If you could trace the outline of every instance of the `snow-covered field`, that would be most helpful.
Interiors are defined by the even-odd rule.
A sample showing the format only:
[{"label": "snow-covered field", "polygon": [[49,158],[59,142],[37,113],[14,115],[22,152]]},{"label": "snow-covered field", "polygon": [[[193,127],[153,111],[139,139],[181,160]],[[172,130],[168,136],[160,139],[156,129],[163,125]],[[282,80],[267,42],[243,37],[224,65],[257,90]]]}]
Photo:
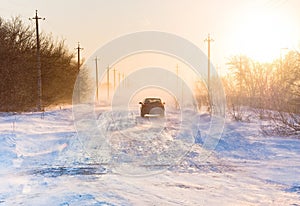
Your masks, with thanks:
[{"label": "snow-covered field", "polygon": [[107,154],[98,147],[99,143],[97,139],[82,138],[78,137],[73,121],[72,108],[44,112],[44,117],[37,113],[10,114],[6,113],[0,114],[0,205],[57,205],[61,206],[74,205],[252,205],[288,205],[293,206],[300,205],[300,138],[294,137],[265,137],[260,131],[260,122],[254,118],[250,123],[235,122],[227,120],[225,124],[224,132],[216,148],[212,151],[206,151],[202,146],[209,127],[209,114],[199,114],[199,131],[194,132],[195,128],[191,123],[190,133],[195,135],[195,140],[185,136],[189,133],[185,128],[181,128],[176,114],[167,114],[165,119],[143,119],[138,116],[138,111],[130,113],[130,119],[127,113],[118,112],[117,118],[110,122],[111,112],[99,110],[97,118],[98,128],[105,133],[110,149],[109,158],[102,162],[101,155]]}]

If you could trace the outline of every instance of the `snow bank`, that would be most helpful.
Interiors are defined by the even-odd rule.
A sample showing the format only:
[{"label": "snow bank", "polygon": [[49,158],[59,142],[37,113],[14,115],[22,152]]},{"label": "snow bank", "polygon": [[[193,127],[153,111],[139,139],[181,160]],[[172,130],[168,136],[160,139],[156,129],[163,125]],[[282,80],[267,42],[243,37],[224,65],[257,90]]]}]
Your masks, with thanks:
[{"label": "snow bank", "polygon": [[[34,113],[16,114],[1,114],[0,122],[0,205],[155,205],[300,205],[300,140],[280,137],[266,137],[261,134],[259,122],[245,123],[226,121],[224,132],[215,149],[211,151],[204,147],[205,141],[209,138],[210,118],[208,114],[197,114],[195,119],[191,118],[190,128],[180,129],[181,121],[173,115],[166,121],[154,119],[140,119],[136,110],[129,113],[120,111],[115,115],[106,110],[97,111],[97,127],[108,135],[108,142],[111,158],[109,162],[101,162],[93,156],[103,154],[97,150],[97,140],[87,136],[88,144],[78,137],[74,125],[72,112],[70,108],[59,110],[48,111],[43,115]],[[139,172],[142,167],[151,175],[130,176],[130,171]],[[160,161],[164,164],[150,166]],[[165,161],[173,158],[172,164]],[[121,173],[127,169],[127,176]]]}]

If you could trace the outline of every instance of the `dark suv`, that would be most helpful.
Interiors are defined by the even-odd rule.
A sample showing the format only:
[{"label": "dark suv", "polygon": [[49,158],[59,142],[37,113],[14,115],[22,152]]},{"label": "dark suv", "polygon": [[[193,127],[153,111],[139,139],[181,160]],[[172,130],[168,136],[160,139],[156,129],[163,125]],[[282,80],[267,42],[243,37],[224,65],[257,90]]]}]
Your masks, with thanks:
[{"label": "dark suv", "polygon": [[162,102],[160,98],[145,98],[143,102],[139,102],[140,105],[141,103],[141,117],[143,117],[148,114],[149,115],[153,115],[158,116],[156,115],[163,116],[164,116],[165,112],[164,102]]}]

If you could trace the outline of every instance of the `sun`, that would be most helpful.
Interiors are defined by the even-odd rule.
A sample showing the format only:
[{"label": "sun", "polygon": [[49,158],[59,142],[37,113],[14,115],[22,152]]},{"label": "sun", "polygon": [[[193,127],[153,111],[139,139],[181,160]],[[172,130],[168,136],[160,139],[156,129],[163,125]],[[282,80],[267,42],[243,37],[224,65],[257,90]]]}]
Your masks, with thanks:
[{"label": "sun", "polygon": [[239,52],[248,56],[258,61],[263,62],[270,62],[279,57],[282,50],[282,48],[289,48],[293,39],[293,31],[292,20],[288,19],[288,16],[282,13],[268,10],[261,10],[259,11],[253,11],[250,13],[245,15],[245,19],[242,19],[241,23],[238,27],[237,35]]}]

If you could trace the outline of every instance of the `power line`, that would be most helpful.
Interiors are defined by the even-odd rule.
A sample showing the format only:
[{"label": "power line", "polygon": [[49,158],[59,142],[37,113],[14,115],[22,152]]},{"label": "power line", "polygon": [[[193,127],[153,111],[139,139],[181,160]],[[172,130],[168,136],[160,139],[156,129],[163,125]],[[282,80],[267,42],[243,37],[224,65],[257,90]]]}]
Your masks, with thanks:
[{"label": "power line", "polygon": [[37,58],[37,63],[38,81],[38,98],[37,109],[38,111],[42,111],[42,77],[41,64],[40,51],[40,47],[39,30],[39,20],[45,20],[45,18],[43,18],[39,17],[37,13],[39,11],[37,10],[36,9],[36,13],[34,17],[28,19],[30,20],[34,19],[36,22],[36,44],[37,50],[36,54]]}]

